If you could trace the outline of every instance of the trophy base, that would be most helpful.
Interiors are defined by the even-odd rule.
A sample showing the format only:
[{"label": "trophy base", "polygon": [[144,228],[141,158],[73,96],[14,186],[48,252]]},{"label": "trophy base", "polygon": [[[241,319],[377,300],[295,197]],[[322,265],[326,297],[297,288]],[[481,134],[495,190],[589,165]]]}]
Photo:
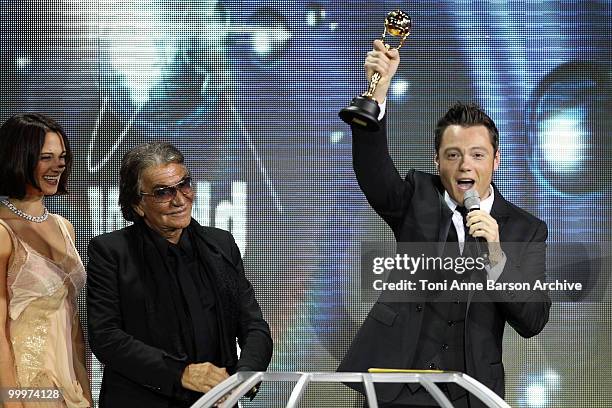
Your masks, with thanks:
[{"label": "trophy base", "polygon": [[357,96],[351,101],[350,105],[340,111],[339,116],[346,124],[357,126],[367,131],[374,132],[380,130],[380,124],[378,120],[378,116],[380,113],[380,109],[377,102],[372,98],[361,96]]}]

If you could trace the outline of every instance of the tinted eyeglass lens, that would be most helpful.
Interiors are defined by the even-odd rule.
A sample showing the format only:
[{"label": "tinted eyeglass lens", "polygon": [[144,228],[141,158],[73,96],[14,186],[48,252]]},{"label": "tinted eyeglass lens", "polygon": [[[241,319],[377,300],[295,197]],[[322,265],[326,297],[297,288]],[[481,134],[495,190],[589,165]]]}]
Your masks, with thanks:
[{"label": "tinted eyeglass lens", "polygon": [[161,202],[171,201],[175,197],[177,192],[175,187],[164,187],[166,188],[161,188],[154,191],[153,195],[156,201]]},{"label": "tinted eyeglass lens", "polygon": [[188,177],[184,179],[177,187],[183,194],[188,194],[192,192],[192,187],[191,183],[192,181],[190,177]]},{"label": "tinted eyeglass lens", "polygon": [[173,200],[176,196],[178,190],[180,190],[182,194],[186,195],[192,193],[191,178],[187,177],[177,185],[161,188],[154,190],[153,195],[157,202],[167,202]]}]

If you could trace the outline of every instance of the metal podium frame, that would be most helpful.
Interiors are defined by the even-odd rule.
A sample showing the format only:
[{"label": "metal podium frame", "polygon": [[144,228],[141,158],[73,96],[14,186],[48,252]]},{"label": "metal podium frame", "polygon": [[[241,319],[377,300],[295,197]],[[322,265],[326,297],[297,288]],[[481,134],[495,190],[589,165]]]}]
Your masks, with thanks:
[{"label": "metal podium frame", "polygon": [[316,372],[312,373],[302,372],[249,372],[245,371],[236,373],[219,384],[193,404],[190,408],[205,408],[212,407],[221,397],[227,396],[226,400],[218,406],[222,408],[231,408],[237,403],[239,399],[251,390],[254,386],[263,381],[282,382],[296,382],[285,408],[296,408],[308,384],[315,382],[340,383],[363,383],[366,397],[370,408],[378,408],[374,383],[419,383],[431,394],[440,407],[447,408],[453,408],[452,403],[435,383],[455,383],[478,398],[489,408],[511,408],[506,402],[491,390],[470,376],[459,372],[423,373],[360,373]]}]

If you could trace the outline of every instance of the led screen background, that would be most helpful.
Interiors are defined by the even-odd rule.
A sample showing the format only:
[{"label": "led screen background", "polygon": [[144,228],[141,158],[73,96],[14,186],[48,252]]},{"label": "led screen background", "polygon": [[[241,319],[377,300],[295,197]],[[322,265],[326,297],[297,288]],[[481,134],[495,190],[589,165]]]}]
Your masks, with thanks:
[{"label": "led screen background", "polygon": [[[128,148],[148,140],[169,140],[183,151],[198,186],[194,217],[201,223],[231,230],[245,258],[245,267],[272,330],[275,349],[270,371],[334,371],[371,305],[360,301],[358,253],[361,240],[393,240],[390,231],[369,207],[356,182],[351,165],[351,135],[336,113],[367,86],[361,68],[371,41],[381,35],[385,13],[400,7],[412,16],[414,29],[401,53],[401,65],[388,99],[390,151],[401,174],[412,167],[433,172],[433,127],[437,118],[456,100],[476,100],[491,114],[501,131],[502,164],[495,180],[505,197],[548,222],[550,243],[610,241],[612,210],[610,198],[612,3],[608,1],[418,1],[406,2],[338,1],[234,1],[108,0],[6,1],[0,1],[1,120],[19,111],[46,111],[66,126],[75,155],[70,195],[48,199],[48,207],[73,221],[77,232],[77,246],[86,263],[86,246],[90,237],[125,226],[117,205],[119,159]],[[612,309],[608,298],[595,303],[555,302],[544,333],[526,341],[508,328],[504,341],[507,399],[513,407],[612,407]],[[361,398],[340,386],[317,385],[307,391],[302,406],[362,406]],[[281,406],[291,392],[287,386],[267,385],[251,406]],[[608,279],[609,263],[598,269],[583,267],[581,278],[592,286]],[[102,369],[94,357],[89,362],[95,395],[99,390]],[[84,295],[80,295],[81,319],[86,322]]]}]

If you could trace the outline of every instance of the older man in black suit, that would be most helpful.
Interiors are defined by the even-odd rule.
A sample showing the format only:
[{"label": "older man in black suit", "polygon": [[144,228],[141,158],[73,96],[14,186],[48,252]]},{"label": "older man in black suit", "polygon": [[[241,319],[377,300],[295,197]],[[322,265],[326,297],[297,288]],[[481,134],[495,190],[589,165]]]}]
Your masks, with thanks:
[{"label": "older man in black suit", "polygon": [[[466,242],[478,238],[487,242],[490,263],[480,276],[475,273],[469,279],[494,281],[498,283],[545,281],[545,244],[547,228],[545,223],[505,200],[492,182],[492,177],[500,162],[498,131],[493,121],[476,105],[457,103],[440,119],[435,130],[435,162],[440,175],[411,170],[403,180],[394,165],[388,151],[384,113],[387,89],[399,63],[399,52],[385,48],[381,41],[376,41],[365,62],[366,73],[369,77],[376,71],[382,75],[374,97],[381,105],[382,126],[378,133],[369,133],[353,126],[353,163],[359,184],[371,205],[392,229],[398,242],[446,242],[446,247],[457,246],[458,253]],[[539,334],[547,322],[551,303],[546,291],[534,291],[517,296],[513,291],[494,292],[489,302],[474,302],[472,297],[455,302],[385,302],[380,300],[375,303],[339,367],[338,371],[366,371],[369,367],[435,369],[465,372],[485,384],[504,398],[504,372],[502,362],[502,341],[506,321],[524,338]],[[377,386],[377,394],[382,406],[403,407],[438,406],[419,385],[386,384]],[[482,403],[456,386],[449,385],[442,388],[456,407],[482,407]],[[482,199],[480,209],[467,213],[463,207],[464,195],[469,190],[476,190]]]},{"label": "older man in black suit", "polygon": [[[105,366],[99,401],[102,408],[164,407],[189,407],[203,394],[238,370],[265,371],[271,359],[272,342],[268,325],[264,319],[251,285],[245,276],[240,252],[230,233],[219,229],[200,226],[191,216],[194,193],[182,153],[169,143],[147,143],[131,150],[123,157],[120,175],[120,204],[124,217],[135,224],[120,230],[91,239],[88,250],[88,306],[89,340],[93,353]],[[240,359],[237,355],[236,339],[241,347]]]}]

